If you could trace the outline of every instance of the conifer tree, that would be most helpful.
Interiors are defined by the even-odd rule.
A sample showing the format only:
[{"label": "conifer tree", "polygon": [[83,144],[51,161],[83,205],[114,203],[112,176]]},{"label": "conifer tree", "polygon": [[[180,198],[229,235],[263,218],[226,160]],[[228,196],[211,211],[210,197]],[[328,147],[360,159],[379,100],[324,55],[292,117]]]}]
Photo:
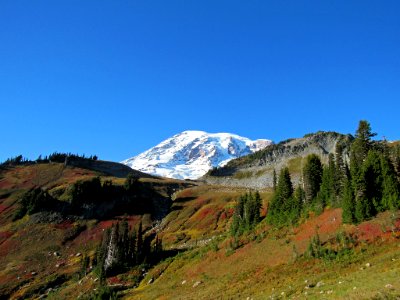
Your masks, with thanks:
[{"label": "conifer tree", "polygon": [[334,185],[334,193],[337,198],[341,196],[343,192],[344,188],[345,182],[347,175],[346,169],[347,167],[343,159],[343,144],[339,142],[338,142],[335,147],[335,164]]},{"label": "conifer tree", "polygon": [[233,215],[233,219],[230,227],[231,235],[238,236],[242,234],[246,231],[250,230],[259,223],[260,219],[261,198],[258,192],[253,193],[249,192],[240,196],[235,207],[235,211]]},{"label": "conifer tree", "polygon": [[382,205],[384,209],[400,209],[400,186],[396,176],[394,167],[391,163],[390,158],[383,156],[381,158],[382,182]]},{"label": "conifer tree", "polygon": [[391,155],[394,167],[394,169],[397,175],[398,180],[400,181],[400,145],[398,142],[392,149]]},{"label": "conifer tree", "polygon": [[376,212],[382,211],[385,209],[382,204],[382,184],[383,182],[381,166],[381,154],[374,150],[370,150],[362,166],[361,176],[362,180],[365,184],[365,199],[364,206],[368,201],[368,207],[370,207],[370,216],[374,216]]},{"label": "conifer tree", "polygon": [[373,180],[374,167],[375,161],[373,163],[374,157],[370,157],[369,161],[365,163],[369,152],[372,148],[372,137],[377,134],[372,133],[370,123],[364,120],[361,120],[357,129],[355,137],[350,150],[350,169],[352,181],[352,186],[354,191],[355,205],[355,216],[357,221],[360,222],[372,216],[374,213],[375,206],[371,202],[373,198],[371,190],[368,186]]},{"label": "conifer tree", "polygon": [[371,128],[369,122],[365,120],[361,120],[355,135],[355,139],[351,146],[351,169],[359,169],[366,158],[368,154],[368,152],[372,147],[372,137],[376,136],[376,133],[372,133]]},{"label": "conifer tree", "polygon": [[322,181],[320,187],[320,191],[318,192],[317,201],[322,207],[322,208],[326,206],[327,205],[332,203],[333,194],[332,183],[333,183],[330,170],[329,171],[329,167],[324,167],[323,170]]},{"label": "conifer tree", "polygon": [[318,156],[314,154],[310,154],[306,159],[306,163],[303,169],[303,181],[305,194],[305,198],[307,203],[311,203],[313,199],[317,196],[318,191],[319,191],[322,180],[322,176],[323,170],[321,161]]},{"label": "conifer tree", "polygon": [[287,223],[288,220],[293,208],[293,201],[292,197],[293,193],[293,188],[289,171],[287,167],[281,169],[276,190],[270,204],[267,219],[271,224],[278,224],[276,225]]},{"label": "conifer tree", "polygon": [[349,179],[346,179],[343,191],[342,200],[342,217],[343,223],[354,223],[356,219],[355,218],[355,205],[353,191],[351,183]]},{"label": "conifer tree", "polygon": [[294,191],[292,199],[291,213],[290,218],[292,223],[296,222],[300,217],[303,204],[305,200],[305,194],[303,189],[299,184]]}]

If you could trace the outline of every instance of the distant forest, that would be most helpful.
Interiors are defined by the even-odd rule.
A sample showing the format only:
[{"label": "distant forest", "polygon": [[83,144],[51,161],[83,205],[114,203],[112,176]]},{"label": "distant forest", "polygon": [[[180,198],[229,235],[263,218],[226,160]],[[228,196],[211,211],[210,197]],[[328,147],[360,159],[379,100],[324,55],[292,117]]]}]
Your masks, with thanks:
[{"label": "distant forest", "polygon": [[53,162],[64,163],[66,159],[66,158],[81,159],[98,160],[98,156],[96,155],[85,156],[85,154],[81,155],[78,154],[66,153],[55,152],[51,154],[45,156],[39,155],[39,157],[35,160],[30,160],[26,158],[25,158],[21,155],[9,158],[0,165],[5,166],[11,166],[24,165],[34,163],[46,163]]}]

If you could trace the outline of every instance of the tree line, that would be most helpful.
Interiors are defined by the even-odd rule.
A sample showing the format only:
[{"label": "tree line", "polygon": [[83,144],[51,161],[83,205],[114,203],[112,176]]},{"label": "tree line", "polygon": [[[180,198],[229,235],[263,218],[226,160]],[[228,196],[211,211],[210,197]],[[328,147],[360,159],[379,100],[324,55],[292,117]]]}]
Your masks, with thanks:
[{"label": "tree line", "polygon": [[43,156],[41,155],[40,154],[36,160],[31,160],[20,155],[14,157],[10,157],[0,164],[2,166],[14,166],[30,164],[35,163],[44,163],[53,162],[64,163],[67,158],[80,159],[98,160],[98,156],[97,155],[93,155],[87,156],[84,154],[81,155],[77,154],[69,153],[55,152],[48,155]]}]

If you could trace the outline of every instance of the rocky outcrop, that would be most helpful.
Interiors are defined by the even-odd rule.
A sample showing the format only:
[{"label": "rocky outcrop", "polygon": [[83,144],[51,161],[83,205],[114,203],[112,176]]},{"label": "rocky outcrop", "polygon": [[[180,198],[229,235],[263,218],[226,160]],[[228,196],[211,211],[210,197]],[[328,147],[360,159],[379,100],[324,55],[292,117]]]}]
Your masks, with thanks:
[{"label": "rocky outcrop", "polygon": [[281,168],[287,166],[291,173],[292,181],[295,185],[301,181],[301,171],[304,158],[310,154],[315,154],[319,156],[323,163],[327,163],[329,154],[335,152],[337,143],[342,143],[344,147],[344,159],[348,162],[348,156],[349,146],[353,138],[351,135],[345,135],[334,132],[320,132],[313,134],[309,134],[301,138],[295,139],[291,139],[269,146],[264,149],[253,154],[230,161],[225,167],[213,169],[202,178],[206,183],[229,186],[243,187],[260,189],[272,187],[273,183],[273,169],[278,173]]}]

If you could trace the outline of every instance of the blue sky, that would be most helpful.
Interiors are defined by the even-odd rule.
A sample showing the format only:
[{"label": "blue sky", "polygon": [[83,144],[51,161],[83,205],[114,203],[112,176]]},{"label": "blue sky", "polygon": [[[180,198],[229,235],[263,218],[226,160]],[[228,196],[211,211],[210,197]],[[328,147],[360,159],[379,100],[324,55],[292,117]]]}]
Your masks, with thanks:
[{"label": "blue sky", "polygon": [[1,120],[0,161],[18,154],[34,159],[39,155],[59,151],[97,155],[102,159],[119,161],[140,153],[172,135],[189,129],[213,132],[231,132],[254,139],[267,138],[277,141],[319,130],[331,130],[353,134],[360,119],[369,120],[375,132],[390,139],[399,139],[400,79],[400,1],[392,1],[217,1],[75,1],[5,0],[0,2],[0,108]]}]

